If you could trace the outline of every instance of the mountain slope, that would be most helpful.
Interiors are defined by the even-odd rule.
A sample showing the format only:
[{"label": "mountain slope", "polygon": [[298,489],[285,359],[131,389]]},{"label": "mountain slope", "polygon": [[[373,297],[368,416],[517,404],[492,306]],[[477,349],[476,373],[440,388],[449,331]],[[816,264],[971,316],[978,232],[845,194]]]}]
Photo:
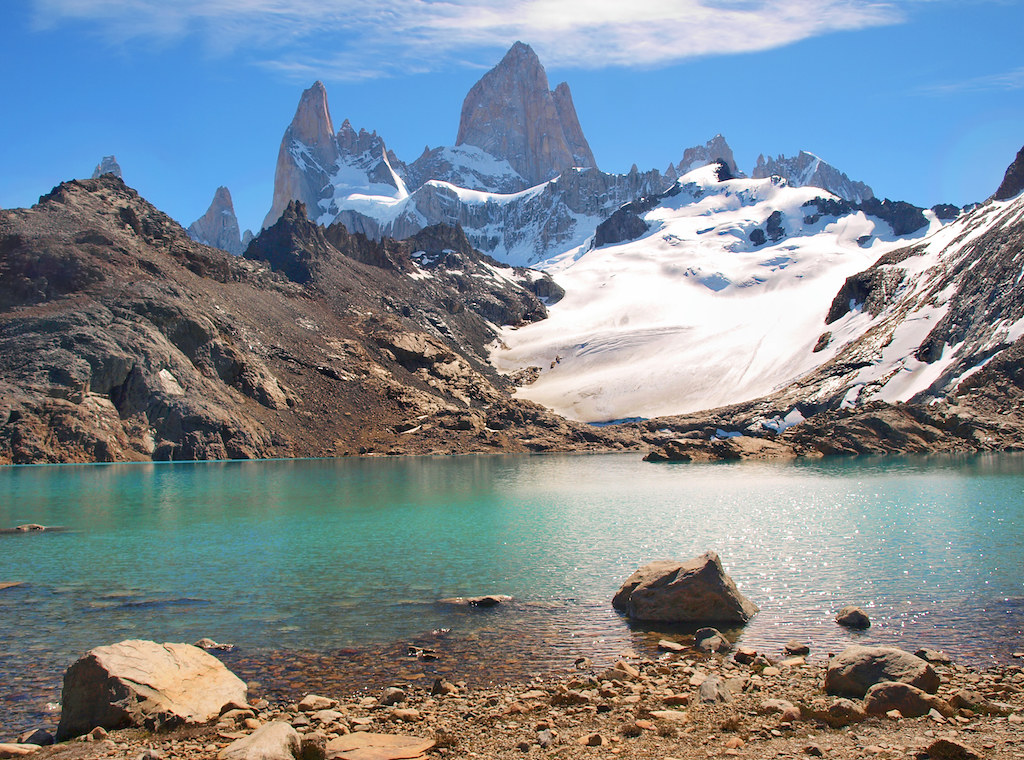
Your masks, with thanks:
[{"label": "mountain slope", "polygon": [[887,222],[844,204],[815,187],[792,187],[781,179],[718,179],[730,173],[711,165],[682,177],[675,190],[644,206],[637,218],[641,237],[559,258],[547,266],[567,294],[544,322],[504,331],[492,361],[505,372],[539,366],[538,380],[518,393],[575,419],[592,421],[654,416],[713,408],[757,397],[782,387],[829,359],[838,350],[834,344],[818,346],[825,314],[845,279],[904,243]]},{"label": "mountain slope", "polygon": [[[435,229],[408,243],[374,242],[333,230],[333,243],[291,203],[279,223],[249,246],[253,261],[195,243],[184,230],[112,175],[60,185],[30,209],[0,210],[0,463],[319,456],[375,452],[404,453],[537,450],[621,446],[616,435],[569,423],[535,405],[508,398],[507,383],[483,361],[484,345],[497,331],[491,318],[537,319],[545,312],[533,290],[557,294],[539,275],[504,268],[470,251],[459,231]],[[265,257],[283,272],[304,261],[309,277],[301,284],[272,270]]]}]

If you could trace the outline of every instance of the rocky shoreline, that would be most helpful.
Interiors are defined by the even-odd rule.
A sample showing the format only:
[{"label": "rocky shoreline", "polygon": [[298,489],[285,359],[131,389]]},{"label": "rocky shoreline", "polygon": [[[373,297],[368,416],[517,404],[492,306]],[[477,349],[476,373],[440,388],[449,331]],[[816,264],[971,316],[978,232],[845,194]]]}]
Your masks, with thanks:
[{"label": "rocky shoreline", "polygon": [[[271,725],[286,724],[298,734],[304,757],[321,757],[339,738],[359,734],[416,737],[429,747],[424,755],[350,755],[360,757],[593,758],[597,757],[702,759],[710,757],[949,758],[1019,758],[1024,749],[1024,669],[1014,666],[979,671],[950,662],[938,653],[927,653],[938,681],[932,709],[917,718],[890,712],[868,716],[858,700],[825,694],[828,663],[782,652],[754,653],[742,648],[730,654],[701,653],[684,641],[665,641],[662,655],[644,659],[628,651],[611,667],[596,666],[583,657],[573,671],[478,687],[439,678],[431,687],[395,683],[372,696],[353,694],[310,695],[293,703],[273,702],[250,696],[250,704],[234,706],[209,724],[187,726],[160,734],[135,728],[108,732],[101,728],[73,741],[32,751],[33,758],[222,758],[233,743]],[[341,752],[327,751],[327,757],[343,757]]]}]

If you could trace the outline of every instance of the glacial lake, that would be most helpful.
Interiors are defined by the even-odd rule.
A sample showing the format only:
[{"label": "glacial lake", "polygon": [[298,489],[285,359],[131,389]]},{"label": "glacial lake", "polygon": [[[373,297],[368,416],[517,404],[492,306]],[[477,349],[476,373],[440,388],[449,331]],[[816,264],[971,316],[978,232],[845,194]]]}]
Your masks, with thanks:
[{"label": "glacial lake", "polygon": [[[1017,456],[858,459],[792,463],[646,464],[635,454],[358,459],[0,468],[0,529],[28,523],[65,526],[65,532],[0,536],[0,581],[23,583],[0,592],[0,740],[29,725],[53,723],[63,669],[90,647],[130,638],[193,642],[204,636],[238,646],[223,659],[269,697],[313,686],[376,686],[372,679],[408,681],[440,674],[479,681],[568,669],[579,656],[601,664],[627,651],[655,656],[658,637],[686,632],[632,627],[610,607],[610,598],[633,569],[655,558],[689,558],[713,548],[741,590],[762,608],[747,627],[729,634],[774,656],[790,638],[806,641],[819,658],[855,642],[938,648],[974,666],[1009,659],[1024,643],[1024,458]],[[832,622],[836,610],[851,602],[865,607],[874,624],[865,634],[845,631]],[[488,593],[512,595],[514,602],[490,610],[441,604],[442,598]],[[406,653],[408,645],[437,651],[438,660],[422,661]]]}]

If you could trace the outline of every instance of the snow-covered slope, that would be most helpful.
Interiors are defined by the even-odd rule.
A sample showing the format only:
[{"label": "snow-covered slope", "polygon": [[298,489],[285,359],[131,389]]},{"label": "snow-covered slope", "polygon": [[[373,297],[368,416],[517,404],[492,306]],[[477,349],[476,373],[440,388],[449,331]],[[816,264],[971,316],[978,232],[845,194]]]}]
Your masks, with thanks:
[{"label": "snow-covered slope", "polygon": [[991,200],[944,227],[918,245],[906,247],[881,258],[874,266],[850,278],[837,295],[827,317],[831,343],[839,348],[836,359],[800,381],[788,394],[815,407],[853,406],[875,400],[928,402],[955,392],[959,385],[1024,335],[1024,193],[1005,200]]},{"label": "snow-covered slope", "polygon": [[[837,344],[817,347],[831,303],[847,277],[866,268],[883,254],[905,244],[885,222],[856,210],[838,217],[818,213],[817,198],[835,199],[816,187],[793,187],[780,178],[719,180],[716,165],[693,171],[679,180],[679,191],[642,215],[649,229],[640,239],[599,248],[571,250],[545,265],[567,294],[550,312],[548,320],[504,333],[492,359],[501,371],[512,371],[535,365],[542,369],[536,382],[519,390],[519,394],[575,419],[594,421],[675,414],[748,400],[778,389],[835,356]],[[930,215],[932,230],[941,225]]]}]

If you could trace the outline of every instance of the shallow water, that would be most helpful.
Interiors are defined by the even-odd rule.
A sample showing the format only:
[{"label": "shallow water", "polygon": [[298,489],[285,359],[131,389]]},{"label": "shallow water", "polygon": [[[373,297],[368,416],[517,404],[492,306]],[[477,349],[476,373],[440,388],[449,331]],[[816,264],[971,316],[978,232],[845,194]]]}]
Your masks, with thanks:
[{"label": "shallow water", "polygon": [[[774,652],[792,637],[808,641],[819,655],[856,641],[937,647],[978,665],[1024,646],[1024,458],[1013,456],[829,461],[776,464],[650,465],[633,455],[548,455],[1,468],[0,529],[30,522],[66,526],[67,532],[0,536],[0,581],[22,581],[25,585],[0,591],[0,735],[38,719],[43,704],[57,697],[62,669],[90,647],[129,638],[192,642],[204,636],[240,646],[228,659],[247,676],[259,677],[261,662],[284,664],[295,651],[322,671],[327,656],[354,673],[447,673],[450,677],[497,678],[563,667],[578,656],[609,658],[626,649],[650,652],[660,633],[630,628],[608,603],[620,583],[635,567],[656,558],[688,558],[714,548],[741,590],[762,607],[740,640]],[[842,631],[831,621],[836,609],[850,602],[865,605],[875,624],[865,635]],[[473,610],[441,604],[439,598],[485,593],[511,594],[516,602],[494,610]],[[414,640],[442,651],[441,661],[424,664],[404,657],[404,643]],[[271,692],[277,680],[260,678]]]}]

